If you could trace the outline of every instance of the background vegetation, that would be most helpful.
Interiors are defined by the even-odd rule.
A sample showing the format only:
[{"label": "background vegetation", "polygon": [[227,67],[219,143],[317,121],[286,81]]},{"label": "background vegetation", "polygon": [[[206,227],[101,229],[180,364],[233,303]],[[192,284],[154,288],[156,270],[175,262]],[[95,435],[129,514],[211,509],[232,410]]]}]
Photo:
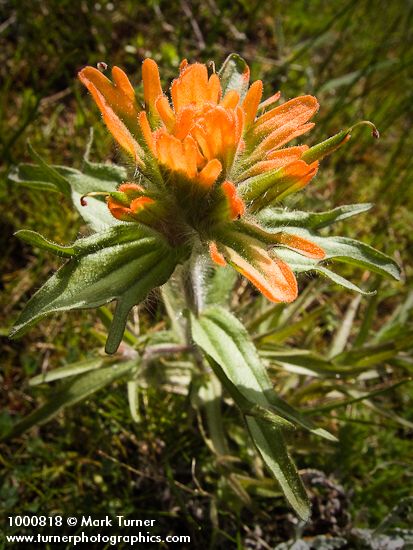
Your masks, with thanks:
[{"label": "background vegetation", "polygon": [[[413,3],[409,1],[249,1],[206,0],[202,2],[177,1],[3,0],[0,4],[0,95],[1,297],[0,301],[2,410],[0,420],[2,430],[33,409],[46,393],[29,387],[29,377],[86,357],[101,343],[104,328],[94,312],[62,314],[40,324],[19,342],[10,342],[5,335],[25,301],[59,264],[58,260],[15,239],[12,233],[21,228],[33,229],[58,242],[69,243],[82,231],[80,220],[63,199],[23,188],[6,181],[11,166],[28,159],[27,139],[47,161],[80,167],[91,125],[95,131],[92,160],[122,160],[90,99],[75,78],[80,67],[101,61],[124,68],[140,91],[140,61],[149,55],[159,63],[165,86],[175,76],[180,59],[222,62],[228,53],[238,51],[250,65],[253,79],[263,78],[267,94],[280,88],[285,99],[307,92],[317,96],[321,105],[316,127],[306,142],[314,143],[361,119],[373,120],[383,137],[374,142],[366,129],[360,129],[348,145],[323,163],[318,177],[293,205],[319,211],[347,203],[374,202],[374,210],[340,226],[341,234],[356,237],[397,258],[404,270],[401,284],[345,268],[355,282],[362,280],[365,288],[379,288],[376,296],[359,298],[317,279],[301,278],[306,299],[287,317],[281,305],[265,322],[274,335],[269,342],[286,350],[307,349],[326,358],[334,352],[353,353],[348,361],[356,367],[343,384],[348,400],[379,390],[372,398],[334,408],[324,395],[342,383],[331,378],[304,376],[280,361],[274,367],[277,388],[289,401],[304,408],[324,407],[319,414],[340,439],[336,445],[296,432],[290,444],[313,498],[313,521],[306,527],[299,525],[273,487],[257,482],[252,503],[245,502],[230,489],[223,470],[205,445],[189,396],[168,393],[154,385],[142,396],[140,424],[131,420],[124,384],[109,388],[43,426],[1,445],[0,508],[3,514],[62,513],[118,514],[157,518],[160,533],[191,534],[193,548],[271,548],[296,536],[339,535],[349,539],[361,528],[377,528],[384,520],[395,529],[409,527],[409,493],[412,483],[412,384],[406,382],[413,367],[410,339],[412,303],[411,265],[413,145]],[[142,328],[168,326],[162,306],[153,298],[141,314]],[[230,408],[224,416],[234,442],[242,442],[237,414]],[[242,309],[242,299],[238,309],[245,322],[260,323],[261,301],[252,313]]]}]

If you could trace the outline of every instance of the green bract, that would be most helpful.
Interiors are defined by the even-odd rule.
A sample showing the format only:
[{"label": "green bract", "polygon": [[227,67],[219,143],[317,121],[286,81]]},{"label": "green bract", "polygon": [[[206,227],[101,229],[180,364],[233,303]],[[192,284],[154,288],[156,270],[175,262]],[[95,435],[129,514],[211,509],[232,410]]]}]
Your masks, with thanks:
[{"label": "green bract", "polygon": [[77,241],[70,247],[59,247],[48,242],[35,233],[22,232],[23,238],[61,255],[64,254],[73,256],[30,300],[11,333],[12,337],[19,336],[37,321],[51,313],[100,306],[116,299],[117,304],[106,347],[107,353],[115,353],[122,339],[129,311],[135,305],[143,300],[151,289],[166,282],[182,257],[183,251],[175,248],[171,248],[162,236],[151,230],[134,224],[130,226],[117,226]]}]

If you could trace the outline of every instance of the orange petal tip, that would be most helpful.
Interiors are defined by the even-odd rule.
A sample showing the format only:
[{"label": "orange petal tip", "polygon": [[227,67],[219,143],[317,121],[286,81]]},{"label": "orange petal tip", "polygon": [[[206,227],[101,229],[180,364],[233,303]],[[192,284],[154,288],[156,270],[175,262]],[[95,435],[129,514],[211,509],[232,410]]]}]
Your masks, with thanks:
[{"label": "orange petal tip", "polygon": [[209,252],[210,256],[214,263],[218,265],[223,267],[227,265],[227,263],[224,257],[218,250],[217,246],[215,242],[211,241],[209,244]]},{"label": "orange petal tip", "polygon": [[242,216],[245,212],[245,204],[242,199],[238,196],[236,188],[234,184],[229,181],[225,181],[222,185],[222,189],[228,201],[230,209],[231,218],[236,219]]}]

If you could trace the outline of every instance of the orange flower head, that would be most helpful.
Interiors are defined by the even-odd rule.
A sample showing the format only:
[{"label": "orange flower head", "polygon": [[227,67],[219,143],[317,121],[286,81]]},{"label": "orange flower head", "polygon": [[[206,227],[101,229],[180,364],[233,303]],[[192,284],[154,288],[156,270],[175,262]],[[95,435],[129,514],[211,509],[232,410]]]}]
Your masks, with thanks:
[{"label": "orange flower head", "polygon": [[[307,145],[288,146],[289,142],[310,130],[314,126],[310,120],[319,107],[313,96],[301,96],[275,107],[280,96],[278,92],[262,103],[263,85],[259,80],[249,85],[249,71],[248,67],[235,79],[226,79],[224,74],[209,71],[205,64],[182,61],[179,76],[172,81],[169,95],[163,92],[157,64],[151,58],[143,61],[142,72],[144,109],[135,96],[135,92],[125,73],[115,66],[112,71],[113,83],[96,69],[87,66],[78,75],[94,98],[110,131],[119,144],[134,162],[140,183],[123,184],[107,198],[108,207],[115,218],[124,222],[147,224],[166,234],[170,241],[177,243],[189,235],[196,236],[208,247],[212,260],[219,265],[230,264],[244,275],[272,301],[292,301],[297,293],[295,278],[290,268],[276,257],[276,248],[270,249],[257,235],[244,237],[256,224],[254,215],[307,185],[317,172],[318,161],[306,162]],[[275,244],[308,253],[324,254],[297,237],[285,236]]]}]

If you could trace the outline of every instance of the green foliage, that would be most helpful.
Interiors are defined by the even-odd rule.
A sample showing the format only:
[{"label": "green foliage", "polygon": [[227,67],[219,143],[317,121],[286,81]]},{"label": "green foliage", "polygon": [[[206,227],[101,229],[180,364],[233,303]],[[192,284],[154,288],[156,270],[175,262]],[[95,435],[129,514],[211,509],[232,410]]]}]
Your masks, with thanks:
[{"label": "green foliage", "polygon": [[[69,255],[72,250],[74,255],[32,298],[17,321],[11,333],[12,338],[22,334],[36,322],[51,313],[82,308],[98,307],[116,299],[117,305],[106,345],[107,353],[115,353],[122,339],[130,309],[145,298],[151,289],[165,282],[173,271],[179,258],[176,250],[171,248],[162,237],[151,230],[134,224],[117,226],[107,230],[76,241],[70,248],[63,248]],[[40,242],[40,236],[36,236],[36,242]],[[54,252],[56,247],[48,245]],[[57,250],[61,254],[62,246]]]},{"label": "green foliage", "polygon": [[124,377],[130,373],[132,369],[137,366],[135,362],[125,362],[121,365],[117,364],[112,364],[105,367],[103,361],[100,361],[100,368],[95,367],[90,371],[80,375],[71,367],[71,376],[73,376],[69,382],[63,383],[46,403],[16,424],[4,435],[8,438],[17,436],[32,427],[41,424],[50,420],[60,412],[63,408],[72,406],[85,399],[120,378]]}]

